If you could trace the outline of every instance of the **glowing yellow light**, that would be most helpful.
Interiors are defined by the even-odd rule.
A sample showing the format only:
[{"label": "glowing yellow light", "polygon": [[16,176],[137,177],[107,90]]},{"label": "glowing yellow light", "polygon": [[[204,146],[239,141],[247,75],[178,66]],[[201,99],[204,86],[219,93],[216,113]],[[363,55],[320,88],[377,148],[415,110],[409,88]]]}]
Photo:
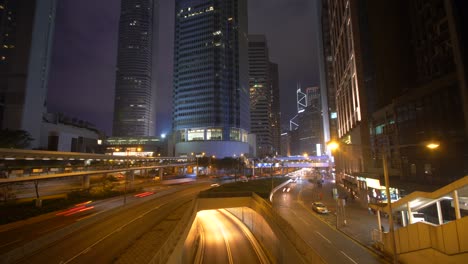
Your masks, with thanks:
[{"label": "glowing yellow light", "polygon": [[328,149],[334,151],[332,150],[336,150],[339,146],[340,145],[336,142],[332,141],[333,142],[329,142],[327,145]]},{"label": "glowing yellow light", "polygon": [[435,149],[439,147],[439,144],[437,143],[430,143],[425,146],[430,149]]}]

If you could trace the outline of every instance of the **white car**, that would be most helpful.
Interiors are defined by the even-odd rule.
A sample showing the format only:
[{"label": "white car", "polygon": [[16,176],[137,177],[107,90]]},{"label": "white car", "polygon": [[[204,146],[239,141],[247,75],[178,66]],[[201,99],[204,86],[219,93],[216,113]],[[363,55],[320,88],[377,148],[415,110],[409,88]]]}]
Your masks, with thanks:
[{"label": "white car", "polygon": [[329,213],[329,211],[327,207],[321,202],[313,202],[312,205],[312,209],[316,212],[321,214],[325,214]]}]

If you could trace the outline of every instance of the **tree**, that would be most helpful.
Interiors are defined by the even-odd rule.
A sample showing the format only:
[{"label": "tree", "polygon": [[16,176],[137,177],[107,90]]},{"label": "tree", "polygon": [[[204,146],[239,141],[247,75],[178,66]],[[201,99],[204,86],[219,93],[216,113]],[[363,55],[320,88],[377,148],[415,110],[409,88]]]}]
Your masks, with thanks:
[{"label": "tree", "polygon": [[34,140],[28,132],[23,130],[15,130],[3,129],[5,130],[0,130],[0,148],[15,148],[24,149],[30,146],[30,142]]}]

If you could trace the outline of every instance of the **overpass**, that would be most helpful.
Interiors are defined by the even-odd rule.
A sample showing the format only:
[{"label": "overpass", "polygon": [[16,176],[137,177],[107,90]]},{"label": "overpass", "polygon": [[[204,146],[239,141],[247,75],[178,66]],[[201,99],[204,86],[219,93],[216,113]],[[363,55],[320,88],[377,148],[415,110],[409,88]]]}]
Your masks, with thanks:
[{"label": "overpass", "polygon": [[305,156],[298,155],[300,156],[295,156],[279,157],[269,158],[257,161],[254,164],[256,169],[257,168],[284,167],[293,168],[328,168],[333,165],[333,163],[328,156],[311,156],[303,155]]},{"label": "overpass", "polygon": [[[383,232],[380,230],[372,230],[372,236],[375,244],[380,250],[389,254],[393,254],[393,242],[396,247],[396,254],[399,260],[405,263],[415,263],[423,259],[432,259],[433,263],[464,263],[468,258],[468,216],[468,181],[468,176],[460,179],[432,192],[423,192],[417,191],[410,194],[389,205],[370,204],[371,208],[377,211],[376,220],[380,227],[380,211],[395,216],[400,220],[402,226],[396,229],[394,239],[390,232]],[[421,213],[421,210],[432,207],[437,214],[437,218],[431,219],[427,216]],[[415,217],[417,212],[418,218]]]}]

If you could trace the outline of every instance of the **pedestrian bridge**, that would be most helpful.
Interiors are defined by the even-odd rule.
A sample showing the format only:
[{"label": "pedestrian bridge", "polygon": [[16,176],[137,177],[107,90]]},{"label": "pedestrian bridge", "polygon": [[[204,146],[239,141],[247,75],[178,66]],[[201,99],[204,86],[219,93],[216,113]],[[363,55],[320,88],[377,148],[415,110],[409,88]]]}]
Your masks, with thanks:
[{"label": "pedestrian bridge", "polygon": [[[382,232],[379,230],[374,230],[372,234],[374,242],[382,251],[392,254],[393,250],[392,244],[394,243],[396,247],[396,252],[401,262],[406,263],[415,263],[422,259],[431,259],[435,263],[464,263],[468,257],[468,216],[468,176],[466,176],[433,192],[424,192],[416,191],[391,204],[391,207],[387,205],[383,207],[376,204],[370,204],[370,207],[378,212],[382,211],[389,215],[391,211],[393,217],[399,220],[402,227],[395,229],[395,238],[393,241],[391,234]],[[423,214],[419,213],[423,217],[415,217],[415,213],[432,206],[437,213],[437,219],[430,219]],[[380,212],[375,215],[379,225],[380,227]],[[445,204],[445,210],[442,209]]]},{"label": "pedestrian bridge", "polygon": [[256,168],[284,167],[293,168],[328,168],[333,165],[333,163],[328,156],[288,156],[286,157],[276,157],[272,159],[268,159],[259,162],[255,164]]}]

